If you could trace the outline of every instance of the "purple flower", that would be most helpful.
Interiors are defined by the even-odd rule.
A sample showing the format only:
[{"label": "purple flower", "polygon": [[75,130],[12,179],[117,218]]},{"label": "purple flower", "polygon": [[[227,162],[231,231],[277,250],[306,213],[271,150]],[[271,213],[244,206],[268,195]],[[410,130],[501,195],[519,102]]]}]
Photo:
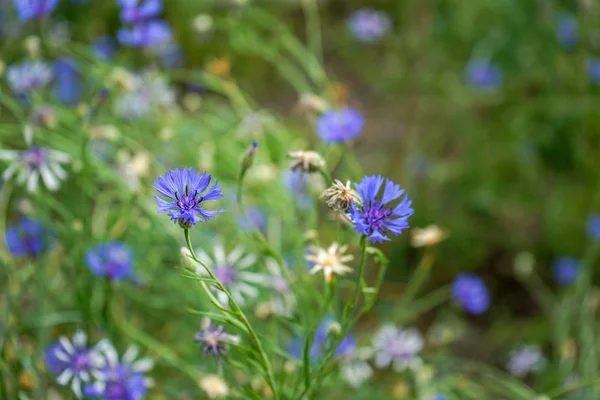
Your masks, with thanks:
[{"label": "purple flower", "polygon": [[119,4],[122,10],[121,14],[121,18],[123,22],[136,24],[141,22],[146,21],[158,16],[161,13],[163,5],[161,0],[149,0],[143,1],[141,5],[139,0],[118,0]]},{"label": "purple flower", "polygon": [[119,242],[108,242],[92,248],[87,251],[85,259],[88,266],[94,274],[99,277],[105,277],[111,280],[116,281],[133,278],[133,273],[132,269],[133,261],[133,255],[131,249],[126,245]]},{"label": "purple flower", "polygon": [[314,204],[314,200],[308,191],[308,187],[310,183],[310,175],[298,172],[294,172],[287,169],[283,176],[284,185],[290,193],[298,206],[305,210],[311,208]]},{"label": "purple flower", "polygon": [[139,23],[130,28],[122,28],[118,31],[117,36],[118,41],[123,45],[131,47],[144,48],[153,47],[166,42],[171,39],[172,33],[168,24],[162,21],[156,20]]},{"label": "purple flower", "polygon": [[484,90],[495,90],[502,84],[503,78],[502,71],[490,61],[482,59],[476,59],[469,62],[466,67],[466,78],[468,83],[474,87]]},{"label": "purple flower", "polygon": [[435,400],[449,400],[448,396],[447,396],[444,394],[436,394],[436,396],[432,399]]},{"label": "purple flower", "polygon": [[369,43],[375,42],[385,35],[390,30],[392,25],[390,17],[381,11],[366,8],[364,9],[358,10],[351,14],[347,21],[348,27],[354,37],[361,41]]},{"label": "purple flower", "polygon": [[196,333],[194,341],[201,344],[201,350],[204,354],[216,357],[224,356],[227,352],[230,344],[238,344],[240,340],[239,336],[232,335],[225,332],[224,327],[214,325],[209,318],[204,318],[202,322],[201,330]]},{"label": "purple flower", "polygon": [[[326,343],[333,324],[337,324],[331,316],[326,316],[320,323],[316,331],[309,351],[310,359],[313,361],[317,361],[324,355],[323,352],[327,350]],[[336,357],[343,356],[356,350],[356,340],[351,336],[347,336],[342,339],[337,348],[334,354]],[[296,338],[291,343],[288,349],[290,356],[296,359],[302,359],[303,355],[302,354],[305,339],[301,338]]]},{"label": "purple flower", "polygon": [[407,329],[401,329],[389,324],[382,327],[373,338],[374,358],[375,367],[382,369],[392,365],[396,371],[402,371],[408,368],[415,369],[419,367],[422,363],[419,354],[423,348],[424,342],[418,330],[413,328]]},{"label": "purple flower", "polygon": [[57,382],[61,385],[65,386],[69,384],[72,390],[78,397],[82,397],[82,383],[90,381],[92,377],[104,366],[104,361],[94,348],[87,348],[87,335],[82,331],[76,332],[71,340],[63,336],[56,342],[50,345],[46,350],[44,356],[45,362],[48,369],[53,375],[57,376]]},{"label": "purple flower", "polygon": [[[359,184],[355,184],[358,193],[361,199],[362,205],[352,201],[350,211],[350,215],[356,231],[369,237],[370,242],[380,243],[390,238],[384,234],[388,232],[398,236],[402,230],[409,227],[408,218],[415,212],[411,207],[412,201],[409,200],[407,196],[403,196],[405,191],[392,181],[379,176],[369,176],[364,178]],[[389,204],[394,202],[399,199],[395,206]]]},{"label": "purple flower", "polygon": [[319,137],[326,143],[341,143],[358,138],[360,135],[365,123],[364,118],[357,110],[347,107],[339,109],[332,109],[320,115],[316,124],[316,131]]},{"label": "purple flower", "polygon": [[567,50],[571,50],[577,45],[578,35],[578,26],[576,18],[574,16],[567,14],[563,14],[557,19],[556,32],[557,39],[559,43],[563,48]]},{"label": "purple flower", "polygon": [[587,71],[590,78],[595,84],[600,84],[600,59],[593,58],[589,58],[591,59],[588,59],[586,64],[587,68]]},{"label": "purple flower", "polygon": [[113,58],[116,51],[116,44],[113,39],[107,36],[101,36],[94,41],[92,45],[95,56],[99,59],[103,61],[108,61]]},{"label": "purple flower", "polygon": [[587,223],[587,232],[589,237],[595,240],[599,240],[600,238],[600,214],[593,214],[589,216]]},{"label": "purple flower", "polygon": [[55,85],[54,90],[55,95],[61,103],[73,105],[79,102],[81,95],[81,81],[78,69],[78,62],[74,59],[65,57],[57,60],[54,66]]},{"label": "purple flower", "polygon": [[471,314],[475,314],[476,315],[484,313],[489,307],[490,303],[489,293],[487,287],[482,279],[478,275],[467,273],[460,273],[455,279],[453,283],[452,293],[455,300],[460,303],[464,310]]},{"label": "purple flower", "polygon": [[266,227],[266,215],[264,211],[259,208],[255,207],[251,207],[246,210],[246,215],[241,217],[239,224],[243,229],[248,230],[258,229],[259,231],[264,232]]},{"label": "purple flower", "polygon": [[26,95],[31,91],[45,87],[52,80],[52,69],[46,64],[40,61],[27,61],[16,65],[12,65],[7,69],[6,76],[8,85],[15,94],[22,95]]},{"label": "purple flower", "polygon": [[580,269],[580,265],[579,261],[571,257],[561,257],[553,263],[552,271],[554,278],[558,284],[564,286],[572,284],[576,280],[579,275]]},{"label": "purple flower", "polygon": [[17,12],[19,18],[22,23],[31,19],[40,19],[50,14],[55,8],[58,3],[58,0],[13,0],[13,3]]},{"label": "purple flower", "polygon": [[164,178],[159,175],[158,179],[153,182],[153,186],[161,196],[166,197],[168,201],[154,194],[158,207],[158,213],[168,212],[172,221],[177,222],[183,227],[189,228],[197,223],[214,218],[216,214],[225,210],[209,211],[203,208],[203,203],[207,201],[216,200],[223,197],[221,193],[222,188],[216,180],[212,187],[208,188],[213,177],[205,172],[202,174],[191,168],[184,167],[182,170],[176,168],[167,172]]},{"label": "purple flower", "polygon": [[41,253],[44,248],[44,230],[42,224],[23,216],[19,221],[17,225],[10,226],[6,229],[5,236],[5,242],[8,249],[11,254],[16,257],[31,256],[35,256]]}]

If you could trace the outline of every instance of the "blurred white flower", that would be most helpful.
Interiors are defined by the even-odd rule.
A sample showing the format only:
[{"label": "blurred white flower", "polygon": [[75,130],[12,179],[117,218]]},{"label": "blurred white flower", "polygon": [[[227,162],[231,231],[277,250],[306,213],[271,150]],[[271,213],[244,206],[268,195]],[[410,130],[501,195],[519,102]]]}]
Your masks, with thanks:
[{"label": "blurred white flower", "polygon": [[17,94],[26,94],[32,90],[45,87],[51,80],[53,76],[51,67],[40,61],[26,61],[17,65],[11,65],[8,69],[6,75],[7,82],[12,91]]},{"label": "blurred white flower", "polygon": [[415,369],[421,366],[422,362],[419,356],[420,352],[424,346],[424,342],[419,332],[415,328],[407,329],[399,329],[392,325],[384,325],[378,332],[373,339],[374,357],[375,366],[378,368],[385,368],[391,364],[396,371],[401,371],[408,368]]},{"label": "blurred white flower", "polygon": [[143,117],[160,108],[168,108],[175,105],[175,93],[164,78],[155,74],[149,73],[145,73],[136,77],[133,90],[122,95],[115,103],[115,112],[122,117],[129,119],[137,119]]},{"label": "blurred white flower", "polygon": [[448,235],[447,231],[443,229],[436,225],[430,225],[424,228],[413,228],[411,232],[412,235],[411,240],[411,245],[414,247],[430,247],[435,245],[439,243],[445,239]]},{"label": "blurred white flower", "polygon": [[226,397],[229,393],[229,389],[225,381],[222,380],[219,376],[215,375],[205,375],[200,379],[199,386],[206,394],[210,399],[221,398]]},{"label": "blurred white flower", "polygon": [[509,360],[507,364],[507,369],[513,376],[522,377],[532,372],[538,372],[545,366],[546,362],[539,346],[535,345],[526,345],[512,351],[510,354]]}]

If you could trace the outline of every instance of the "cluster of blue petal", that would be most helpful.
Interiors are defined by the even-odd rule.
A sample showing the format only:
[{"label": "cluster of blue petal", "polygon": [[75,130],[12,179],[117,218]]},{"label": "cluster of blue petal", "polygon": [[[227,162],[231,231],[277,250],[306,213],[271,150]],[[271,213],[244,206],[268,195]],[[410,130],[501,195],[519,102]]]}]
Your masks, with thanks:
[{"label": "cluster of blue petal", "polygon": [[490,298],[488,289],[483,279],[476,275],[469,273],[461,273],[454,279],[452,290],[453,297],[468,313],[476,315],[484,313],[490,307]]},{"label": "cluster of blue petal", "polygon": [[[331,316],[326,316],[320,323],[316,331],[309,351],[310,359],[314,362],[319,361],[327,349],[326,344],[329,329],[334,320]],[[341,340],[334,354],[336,356],[342,356],[355,350],[357,345],[356,341],[352,336],[348,335]],[[302,357],[302,353],[305,339],[301,338],[296,338],[289,344],[288,352],[292,358],[300,360]]]},{"label": "cluster of blue petal", "polygon": [[9,226],[6,230],[5,235],[5,243],[10,253],[15,257],[34,256],[38,255],[44,250],[45,244],[44,229],[41,223],[23,216],[16,225]]},{"label": "cluster of blue petal", "polygon": [[117,281],[133,278],[133,254],[130,248],[122,242],[108,242],[97,246],[88,250],[85,259],[87,264],[93,273],[99,277],[105,277],[111,280]]}]

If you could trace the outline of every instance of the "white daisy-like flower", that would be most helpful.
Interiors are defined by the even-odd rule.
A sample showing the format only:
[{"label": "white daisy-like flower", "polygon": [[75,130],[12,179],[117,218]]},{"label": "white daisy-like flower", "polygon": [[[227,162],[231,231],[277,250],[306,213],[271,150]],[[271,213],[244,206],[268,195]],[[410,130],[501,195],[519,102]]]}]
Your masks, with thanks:
[{"label": "white daisy-like flower", "polygon": [[209,399],[213,399],[226,397],[229,393],[229,389],[225,381],[217,375],[205,375],[200,379],[199,384],[200,388],[205,392]]},{"label": "white daisy-like flower", "polygon": [[17,65],[11,65],[7,70],[6,74],[7,82],[12,91],[17,94],[25,94],[33,90],[44,87],[51,81],[53,76],[51,67],[46,63],[39,61],[26,61]]},{"label": "white daisy-like flower", "polygon": [[176,100],[175,93],[164,78],[155,74],[150,73],[146,73],[135,77],[135,82],[132,90],[122,95],[115,103],[115,112],[122,117],[130,119],[137,119],[145,116],[159,108],[168,108],[174,105]]},{"label": "white daisy-like flower", "polygon": [[546,362],[539,346],[535,345],[526,345],[512,351],[507,365],[507,370],[513,375],[519,377],[523,377],[530,373],[540,371],[545,366]]},{"label": "white daisy-like flower", "polygon": [[412,369],[416,369],[423,363],[418,355],[424,346],[424,342],[419,332],[415,328],[407,329],[399,329],[392,325],[384,325],[378,332],[373,339],[374,363],[377,368],[387,368],[391,363],[396,371],[401,371],[408,368]]},{"label": "white daisy-like flower", "polygon": [[[256,298],[259,294],[259,292],[255,285],[268,286],[271,279],[266,275],[247,270],[255,264],[257,259],[255,255],[246,252],[244,246],[238,246],[232,250],[229,254],[226,254],[224,246],[218,241],[213,248],[213,254],[210,255],[201,249],[194,250],[198,259],[209,268],[220,282],[231,294],[234,300],[239,304],[244,304],[246,299]],[[228,297],[225,293],[215,288],[213,288],[219,301],[223,305],[228,305]],[[200,265],[196,267],[196,272],[201,275],[207,276],[208,274],[204,267]]]},{"label": "white daisy-like flower", "polygon": [[25,126],[24,131],[25,141],[29,149],[23,150],[0,150],[0,160],[12,161],[11,165],[3,172],[2,177],[5,180],[10,180],[15,173],[19,172],[16,179],[18,184],[25,184],[29,192],[35,192],[37,189],[40,176],[44,184],[50,191],[54,191],[58,189],[60,185],[60,181],[65,179],[67,175],[61,164],[69,163],[70,159],[69,155],[63,152],[33,145],[33,134],[30,126]]},{"label": "white daisy-like flower", "polygon": [[306,256],[306,260],[315,264],[310,271],[310,275],[322,270],[324,274],[326,282],[330,282],[335,279],[335,275],[343,275],[353,269],[344,264],[354,259],[353,255],[346,255],[345,253],[348,248],[347,244],[341,247],[338,243],[334,242],[328,249],[312,246],[308,249],[312,252]]}]

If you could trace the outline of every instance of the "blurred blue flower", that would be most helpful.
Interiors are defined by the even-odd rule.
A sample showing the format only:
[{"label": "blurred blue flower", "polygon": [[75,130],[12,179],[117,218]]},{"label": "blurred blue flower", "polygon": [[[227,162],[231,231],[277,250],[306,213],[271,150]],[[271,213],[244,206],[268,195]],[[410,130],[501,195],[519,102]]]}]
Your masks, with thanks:
[{"label": "blurred blue flower", "polygon": [[136,24],[140,22],[149,20],[157,16],[161,13],[163,5],[161,0],[148,0],[144,1],[142,0],[140,5],[140,0],[117,0],[122,10],[121,13],[121,18],[123,22]]},{"label": "blurred blue flower", "polygon": [[523,377],[532,372],[538,372],[545,366],[546,362],[539,346],[535,345],[526,345],[511,352],[509,360],[507,364],[507,370],[513,375],[519,377]]},{"label": "blurred blue flower", "polygon": [[[398,236],[402,230],[409,227],[408,218],[415,212],[411,207],[412,202],[404,195],[405,191],[392,181],[379,176],[369,176],[364,178],[359,184],[355,184],[358,193],[361,198],[362,204],[351,203],[350,215],[356,231],[368,237],[370,242],[380,243],[390,238],[384,234],[388,232]],[[389,204],[399,199],[398,203],[394,207]]]},{"label": "blurred blue flower", "polygon": [[365,123],[364,118],[357,110],[348,107],[339,109],[332,109],[320,115],[317,120],[316,127],[316,131],[319,137],[326,143],[341,143],[358,138],[360,135]]},{"label": "blurred blue flower", "polygon": [[95,56],[99,59],[103,61],[108,61],[112,59],[117,50],[116,44],[112,38],[108,36],[101,36],[94,40],[92,45]]},{"label": "blurred blue flower", "polygon": [[288,170],[283,174],[284,185],[292,195],[293,198],[299,207],[306,210],[312,207],[314,203],[314,199],[308,192],[309,178],[309,174],[305,174]]},{"label": "blurred blue flower", "polygon": [[98,245],[88,250],[85,257],[87,265],[96,276],[101,277],[105,277],[111,280],[116,281],[127,279],[132,279],[133,275],[133,254],[130,248],[126,245],[120,242],[110,242]]},{"label": "blurred blue flower", "polygon": [[595,58],[591,58],[587,60],[586,65],[588,74],[591,80],[596,84],[600,84],[600,59]]},{"label": "blurred blue flower", "polygon": [[490,305],[489,291],[483,280],[478,275],[467,273],[460,273],[454,280],[452,289],[453,297],[468,313],[477,315],[486,312]]},{"label": "blurred blue flower", "polygon": [[[314,362],[318,361],[324,355],[323,353],[326,349],[326,344],[332,324],[338,324],[331,316],[327,316],[319,324],[315,333],[309,352],[310,359]],[[352,336],[348,335],[341,340],[334,354],[335,356],[339,357],[354,351],[356,348],[356,341]],[[304,338],[295,338],[290,344],[288,350],[289,355],[296,359],[301,360],[303,356],[302,353],[305,340]]]},{"label": "blurred blue flower", "polygon": [[87,335],[82,331],[77,331],[71,340],[63,336],[56,342],[46,348],[44,356],[45,363],[48,369],[53,375],[57,376],[57,382],[61,385],[65,386],[70,384],[70,388],[78,398],[82,397],[82,384],[90,381],[92,377],[99,373],[104,363],[104,361],[94,348],[87,348]]},{"label": "blurred blue flower", "polygon": [[466,67],[465,73],[467,82],[474,87],[485,90],[495,90],[503,83],[503,74],[501,70],[489,60],[480,59],[476,59],[469,62]]},{"label": "blurred blue flower", "polygon": [[579,275],[580,271],[580,262],[572,257],[561,257],[553,263],[552,271],[555,281],[560,285],[564,286],[572,284],[576,280]]},{"label": "blurred blue flower", "polygon": [[444,394],[436,394],[436,396],[432,399],[435,400],[449,400],[448,396]]},{"label": "blurred blue flower", "polygon": [[52,70],[46,63],[39,61],[24,61],[23,63],[11,65],[7,70],[6,75],[8,85],[15,94],[24,95],[28,94],[32,90],[43,88],[50,82],[53,76],[52,74]]},{"label": "blurred blue flower", "polygon": [[255,207],[249,207],[246,211],[246,215],[240,217],[240,225],[243,229],[248,230],[258,229],[259,231],[264,232],[266,228],[266,213],[262,209]]},{"label": "blurred blue flower", "polygon": [[41,253],[44,249],[44,240],[45,236],[43,227],[41,223],[23,216],[18,222],[18,224],[10,226],[6,229],[5,236],[5,243],[10,253],[16,257],[31,256],[35,256]]},{"label": "blurred blue flower", "polygon": [[557,19],[556,32],[557,39],[559,43],[563,48],[567,50],[571,50],[577,45],[578,37],[578,28],[577,19],[572,15],[567,14],[563,14]]},{"label": "blurred blue flower", "polygon": [[166,22],[158,20],[139,23],[130,28],[121,28],[117,33],[117,40],[123,45],[131,47],[144,48],[157,46],[170,40],[172,36],[171,28],[169,26]]},{"label": "blurred blue flower", "polygon": [[54,92],[57,99],[63,103],[72,105],[78,103],[81,97],[81,80],[78,69],[78,64],[77,60],[70,58],[64,57],[56,60],[54,67],[54,74],[55,78],[54,85]]},{"label": "blurred blue flower", "polygon": [[349,29],[355,38],[361,41],[371,43],[377,41],[387,33],[391,29],[392,23],[390,17],[383,12],[367,8],[364,8],[353,12],[348,19],[347,24]]},{"label": "blurred blue flower", "polygon": [[[164,178],[160,175],[157,180],[153,181],[153,186],[161,196],[167,197],[167,201],[156,195],[154,195],[156,201],[158,205],[158,213],[168,212],[172,221],[179,222],[182,227],[188,228],[197,223],[214,218],[216,214],[225,210],[208,211],[201,206],[203,202],[220,199],[224,196],[221,193],[222,188],[216,179],[212,187],[208,188],[213,177],[209,174],[196,172],[193,168],[184,167],[181,171],[178,167],[167,172]],[[204,196],[202,193],[208,189]]]},{"label": "blurred blue flower", "polygon": [[27,21],[31,19],[40,19],[50,14],[55,8],[58,3],[58,0],[13,0],[13,3],[17,12],[19,19],[23,22]]},{"label": "blurred blue flower", "polygon": [[166,68],[173,68],[180,67],[183,62],[183,52],[180,46],[172,41],[167,41],[167,42],[160,44],[153,49],[154,53],[157,55],[160,65]]},{"label": "blurred blue flower", "polygon": [[595,240],[596,240],[600,239],[600,214],[593,214],[589,216],[587,223],[587,233],[589,237]]}]

